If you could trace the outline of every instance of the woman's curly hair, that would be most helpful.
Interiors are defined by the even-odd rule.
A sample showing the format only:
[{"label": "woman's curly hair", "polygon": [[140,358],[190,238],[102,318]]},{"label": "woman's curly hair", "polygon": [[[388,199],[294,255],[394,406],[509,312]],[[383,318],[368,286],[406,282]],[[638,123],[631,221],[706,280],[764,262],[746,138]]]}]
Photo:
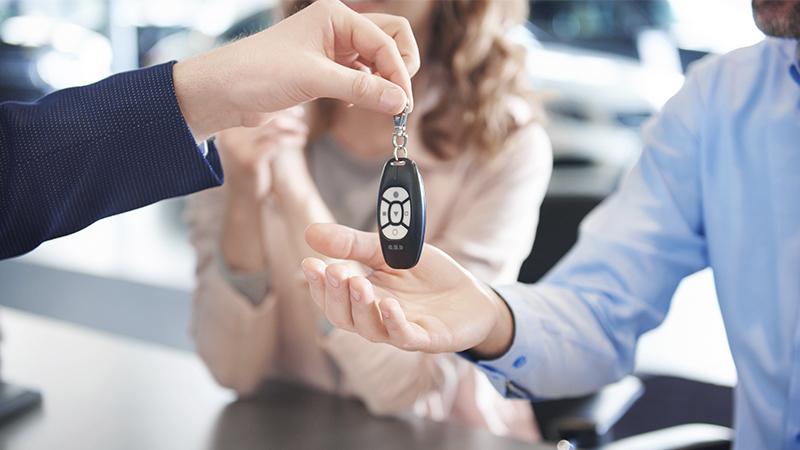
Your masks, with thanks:
[{"label": "woman's curly hair", "polygon": [[[506,34],[510,28],[523,22],[527,15],[527,2],[523,0],[435,0],[430,21],[430,43],[426,54],[422,56],[422,66],[441,67],[441,75],[437,69],[437,85],[442,87],[438,103],[424,115],[420,123],[422,139],[427,148],[439,158],[449,158],[462,151],[475,151],[484,156],[495,156],[507,147],[507,142],[521,128],[544,117],[541,103],[531,89],[525,66],[525,52],[523,48],[508,41]],[[335,103],[324,99],[318,103],[315,117],[319,122],[312,125],[312,133],[326,129]],[[283,3],[285,17],[311,4],[309,0],[295,0]]]}]

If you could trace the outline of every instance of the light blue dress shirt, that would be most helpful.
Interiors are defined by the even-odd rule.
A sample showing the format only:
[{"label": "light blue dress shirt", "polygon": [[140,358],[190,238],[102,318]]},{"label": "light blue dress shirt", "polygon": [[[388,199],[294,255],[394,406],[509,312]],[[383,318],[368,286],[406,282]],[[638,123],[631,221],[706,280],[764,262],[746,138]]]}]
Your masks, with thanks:
[{"label": "light blue dress shirt", "polygon": [[508,396],[555,397],[589,392],[632,371],[637,338],[663,321],[676,287],[683,277],[711,265],[714,270],[718,297],[738,375],[734,417],[737,449],[800,449],[800,80],[796,40],[769,38],[756,45],[697,63],[682,89],[643,129],[645,146],[642,157],[622,187],[582,222],[578,244],[539,285],[518,285],[497,289],[513,311],[516,326],[513,346],[501,359],[479,362],[499,391]]}]

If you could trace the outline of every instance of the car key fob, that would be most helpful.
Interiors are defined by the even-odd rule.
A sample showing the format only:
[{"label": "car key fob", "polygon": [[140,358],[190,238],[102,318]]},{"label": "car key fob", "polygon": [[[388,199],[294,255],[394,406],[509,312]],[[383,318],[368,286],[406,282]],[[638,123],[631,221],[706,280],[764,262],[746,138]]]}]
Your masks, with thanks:
[{"label": "car key fob", "polygon": [[397,269],[409,269],[417,264],[423,247],[426,223],[426,210],[424,186],[416,164],[408,158],[392,158],[384,166],[380,184],[378,203],[378,221],[381,246],[385,262],[391,267]]}]

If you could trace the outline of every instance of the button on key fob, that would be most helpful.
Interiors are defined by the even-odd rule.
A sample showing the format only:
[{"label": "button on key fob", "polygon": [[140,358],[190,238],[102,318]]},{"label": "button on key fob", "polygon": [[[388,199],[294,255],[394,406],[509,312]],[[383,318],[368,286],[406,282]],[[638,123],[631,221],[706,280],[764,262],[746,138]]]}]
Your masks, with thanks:
[{"label": "button on key fob", "polygon": [[380,184],[378,203],[378,221],[381,246],[385,262],[391,267],[397,269],[408,269],[417,264],[423,247],[426,222],[426,210],[424,186],[416,164],[408,158],[392,158],[384,166]]}]

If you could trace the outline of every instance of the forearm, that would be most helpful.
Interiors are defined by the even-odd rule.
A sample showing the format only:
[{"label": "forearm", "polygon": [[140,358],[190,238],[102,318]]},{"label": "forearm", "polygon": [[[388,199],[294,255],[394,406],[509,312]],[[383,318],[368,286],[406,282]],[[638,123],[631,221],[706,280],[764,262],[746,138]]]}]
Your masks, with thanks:
[{"label": "forearm", "polygon": [[274,366],[274,361],[277,355],[277,337],[278,323],[274,309],[275,299],[269,298],[258,307],[254,306],[222,277],[215,268],[210,268],[201,274],[201,280],[194,295],[192,317],[192,337],[198,353],[207,365],[217,381],[222,385],[235,390],[241,395],[253,394],[264,378],[268,368]]},{"label": "forearm", "polygon": [[0,107],[0,259],[30,251],[43,241],[75,232],[104,217],[137,208],[170,197],[182,195],[221,184],[222,172],[216,149],[211,145],[207,156],[203,155],[189,131],[180,111],[172,85],[172,64],[163,65],[116,75],[92,85],[55,92],[33,103],[4,103]]},{"label": "forearm", "polygon": [[301,260],[311,256],[319,257],[319,254],[313,251],[306,243],[304,237],[304,231],[311,223],[332,223],[336,221],[327,206],[317,192],[311,198],[307,198],[303,200],[299,200],[287,215],[288,222],[292,231],[292,243],[298,252]]},{"label": "forearm", "polygon": [[488,302],[492,304],[496,312],[496,316],[494,325],[489,333],[481,343],[467,351],[474,357],[480,359],[495,359],[507,353],[513,342],[515,333],[515,324],[514,317],[507,303],[492,289],[484,285],[482,291],[475,294],[485,296]]},{"label": "forearm", "polygon": [[190,196],[187,203],[186,220],[191,230],[191,241],[197,253],[197,284],[192,301],[191,331],[196,349],[220,384],[235,389],[241,394],[247,394],[256,389],[268,367],[272,367],[276,352],[277,330],[274,305],[276,298],[268,295],[259,306],[255,306],[232,285],[222,273],[217,256],[226,195],[225,188],[218,188]]},{"label": "forearm", "polygon": [[195,139],[200,142],[223,130],[243,125],[244,121],[242,112],[231,106],[226,95],[226,90],[232,89],[224,80],[226,65],[219,57],[227,55],[225,51],[220,49],[210,53],[203,54],[175,64],[173,74],[176,98],[188,127]]},{"label": "forearm", "polygon": [[320,255],[312,250],[305,241],[305,229],[313,223],[335,223],[335,218],[321,196],[317,187],[308,170],[302,149],[289,149],[282,152],[273,163],[274,185],[273,191],[274,196],[285,216],[288,226],[289,239],[300,259],[296,262],[298,266],[301,260],[311,256],[320,258]]},{"label": "forearm", "polygon": [[262,210],[263,200],[254,197],[243,193],[229,192],[226,201],[225,210],[219,242],[221,255],[230,268],[238,272],[251,273],[266,269],[267,261],[263,240]]}]

